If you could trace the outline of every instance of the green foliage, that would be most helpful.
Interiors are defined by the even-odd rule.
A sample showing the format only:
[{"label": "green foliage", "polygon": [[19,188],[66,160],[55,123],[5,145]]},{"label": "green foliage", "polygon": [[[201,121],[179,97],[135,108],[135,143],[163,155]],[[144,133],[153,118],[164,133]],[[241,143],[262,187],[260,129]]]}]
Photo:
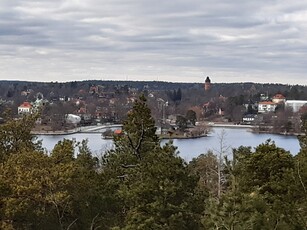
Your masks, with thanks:
[{"label": "green foliage", "polygon": [[[100,179],[97,172],[97,159],[92,157],[85,141],[80,144],[69,140],[63,140],[56,145],[49,156],[42,151],[32,150],[29,148],[23,148],[16,154],[10,154],[6,157],[6,161],[0,164],[0,229],[85,229],[101,226],[101,217],[107,213],[103,191],[99,185]],[[77,158],[74,156],[76,151]]]},{"label": "green foliage", "polygon": [[176,89],[178,90],[172,90],[167,92],[167,94],[171,101],[172,101],[176,104],[174,105],[178,105],[182,99],[182,93],[181,88]]},{"label": "green foliage", "polygon": [[200,215],[203,209],[203,202],[204,196],[197,189],[197,184],[198,178],[190,174],[187,166],[182,159],[177,156],[175,147],[170,143],[160,148],[160,143],[155,133],[154,122],[150,115],[150,111],[145,102],[145,98],[141,97],[139,101],[135,103],[133,110],[129,113],[128,118],[123,127],[124,135],[115,139],[115,149],[109,152],[104,158],[103,174],[107,179],[108,187],[113,188],[114,197],[118,200],[114,202],[123,212],[117,214],[117,224],[114,222],[118,229],[200,229]]},{"label": "green foliage", "polygon": [[303,152],[307,151],[307,121],[305,121],[302,127],[302,130],[304,134],[298,137],[301,149],[301,152]]},{"label": "green foliage", "polygon": [[47,216],[52,219],[48,212],[48,208],[52,204],[48,202],[49,192],[49,184],[51,183],[49,173],[49,161],[47,156],[40,152],[21,152],[17,155],[15,154],[8,157],[6,162],[0,166],[1,186],[6,188],[6,193],[1,193],[1,213],[0,226],[6,223],[17,229],[37,229],[36,227],[41,225],[46,220]]},{"label": "green foliage", "polygon": [[28,151],[41,150],[41,142],[36,140],[35,136],[31,134],[31,129],[33,128],[38,115],[25,115],[21,118],[17,120],[14,120],[8,116],[10,115],[8,113],[5,117],[5,123],[0,125],[0,162],[3,162],[9,155],[13,154],[17,154],[24,151]]},{"label": "green foliage", "polygon": [[176,126],[177,124],[180,131],[184,131],[187,127],[187,120],[184,116],[178,115],[176,119]]},{"label": "green foliage", "polygon": [[195,125],[196,120],[197,120],[196,116],[196,112],[192,110],[188,110],[186,115],[186,119],[193,125]]},{"label": "green foliage", "polygon": [[174,148],[171,146],[166,146],[158,151],[152,152],[146,156],[139,166],[139,170],[133,175],[133,180],[129,180],[128,186],[123,188],[123,198],[129,202],[128,205],[129,209],[127,213],[126,221],[124,229],[146,229],[152,227],[156,229],[194,229],[199,227],[197,213],[192,212],[198,198],[196,195],[192,196],[197,182],[197,178],[189,175],[184,163],[180,158],[174,156]]},{"label": "green foliage", "polygon": [[136,101],[132,109],[128,114],[128,119],[124,122],[123,127],[124,135],[116,137],[114,142],[118,150],[124,151],[128,150],[133,152],[133,153],[137,158],[141,159],[143,154],[151,150],[159,145],[158,136],[157,138],[156,132],[155,121],[151,116],[151,112],[146,103],[146,100],[144,96],[141,96],[138,101]]},{"label": "green foliage", "polygon": [[204,221],[205,226],[215,226],[223,229],[304,229],[304,225],[296,208],[296,201],[297,193],[295,175],[295,162],[293,156],[288,152],[283,149],[279,148],[269,140],[266,143],[259,145],[253,153],[250,148],[242,147],[234,151],[233,159],[228,166],[230,174],[228,191],[223,195],[221,200],[213,201],[209,202]]},{"label": "green foliage", "polygon": [[295,158],[295,175],[297,187],[296,196],[296,200],[295,207],[294,211],[296,212],[296,220],[302,225],[303,225],[307,226],[307,123],[306,121],[303,127],[304,135],[299,136],[299,142],[301,147],[300,151],[296,157]]},{"label": "green foliage", "polygon": [[202,154],[196,158],[195,158],[189,163],[189,167],[192,173],[193,173],[199,176],[199,185],[204,191],[208,190],[213,197],[217,196],[218,173],[218,160],[216,155],[214,155],[212,151],[208,151],[208,153],[204,154]]},{"label": "green foliage", "polygon": [[289,173],[294,169],[294,162],[293,158],[290,153],[280,148],[276,147],[276,145],[268,140],[265,144],[262,144],[257,147],[254,153],[249,154],[243,157],[235,159],[238,161],[241,160],[240,164],[244,167],[237,167],[235,173],[238,173],[242,178],[242,182],[239,187],[244,191],[248,191],[253,192],[250,190],[255,189],[261,194],[271,195],[275,195],[279,194],[286,193],[287,187],[282,186],[283,182],[287,183]]}]

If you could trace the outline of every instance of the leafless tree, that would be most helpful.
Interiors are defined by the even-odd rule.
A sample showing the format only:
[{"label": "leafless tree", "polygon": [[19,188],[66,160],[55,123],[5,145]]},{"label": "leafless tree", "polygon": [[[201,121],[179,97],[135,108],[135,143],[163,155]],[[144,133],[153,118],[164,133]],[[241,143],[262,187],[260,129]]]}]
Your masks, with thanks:
[{"label": "leafless tree", "polygon": [[217,137],[219,141],[219,144],[218,149],[214,149],[214,151],[217,155],[218,164],[217,165],[217,173],[218,177],[217,186],[217,195],[218,199],[220,199],[222,194],[223,186],[225,183],[225,177],[223,173],[223,170],[225,162],[225,157],[227,157],[230,146],[227,144],[226,139],[227,135],[225,130],[224,129],[219,133],[218,132]]}]

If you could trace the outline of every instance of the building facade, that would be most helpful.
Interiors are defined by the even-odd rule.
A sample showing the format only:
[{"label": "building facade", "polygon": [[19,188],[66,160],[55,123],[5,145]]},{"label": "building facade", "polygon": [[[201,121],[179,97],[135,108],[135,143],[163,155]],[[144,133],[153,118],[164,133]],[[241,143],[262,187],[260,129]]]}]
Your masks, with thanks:
[{"label": "building facade", "polygon": [[277,104],[273,102],[269,101],[261,101],[263,102],[259,102],[258,107],[258,111],[259,113],[263,113],[274,112],[277,106]]},{"label": "building facade", "polygon": [[29,102],[25,102],[19,106],[18,108],[18,112],[19,116],[21,114],[27,114],[32,113],[32,106]]},{"label": "building facade", "polygon": [[285,102],[285,106],[291,108],[292,108],[293,112],[298,112],[303,106],[307,106],[307,101],[305,100],[288,100]]}]

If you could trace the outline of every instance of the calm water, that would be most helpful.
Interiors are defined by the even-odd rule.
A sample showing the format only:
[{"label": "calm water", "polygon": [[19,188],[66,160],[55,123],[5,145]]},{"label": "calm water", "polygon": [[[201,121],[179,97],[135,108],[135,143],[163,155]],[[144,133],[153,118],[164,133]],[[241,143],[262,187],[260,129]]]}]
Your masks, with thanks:
[{"label": "calm water", "polygon": [[[299,143],[296,137],[270,134],[256,134],[249,131],[249,129],[244,129],[218,128],[214,128],[208,137],[205,137],[193,139],[182,139],[174,140],[174,145],[178,147],[179,155],[187,161],[189,161],[193,158],[203,153],[205,153],[209,150],[218,151],[220,144],[220,137],[223,129],[225,133],[224,138],[224,145],[229,147],[229,153],[231,153],[231,148],[235,148],[241,146],[241,145],[255,147],[269,139],[275,141],[276,145],[290,152],[294,155],[298,153],[300,148]],[[78,134],[66,135],[57,135],[53,136],[45,135],[38,135],[38,138],[43,140],[43,147],[50,151],[56,143],[64,138],[69,139],[75,138],[76,141],[81,141],[84,139],[88,139],[90,148],[95,155],[97,155],[112,147],[112,140],[106,140],[101,138],[101,134],[97,133],[76,133]],[[163,143],[167,141],[164,139]]]}]

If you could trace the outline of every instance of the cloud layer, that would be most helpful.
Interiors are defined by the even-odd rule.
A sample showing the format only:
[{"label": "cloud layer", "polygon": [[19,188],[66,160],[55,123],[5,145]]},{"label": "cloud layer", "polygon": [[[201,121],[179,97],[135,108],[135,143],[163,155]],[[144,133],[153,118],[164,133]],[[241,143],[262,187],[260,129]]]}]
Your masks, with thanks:
[{"label": "cloud layer", "polygon": [[35,1],[31,0],[0,0],[0,78],[7,80],[12,79],[42,81],[65,81],[91,79],[154,80],[189,82],[202,82],[208,74],[214,82],[270,82],[306,85],[307,33],[307,2],[296,0],[265,0],[253,1],[237,0],[233,1],[225,0],[216,1],[212,0],[182,0],[168,1],[158,0],[154,1],[144,0],[51,0]]}]

